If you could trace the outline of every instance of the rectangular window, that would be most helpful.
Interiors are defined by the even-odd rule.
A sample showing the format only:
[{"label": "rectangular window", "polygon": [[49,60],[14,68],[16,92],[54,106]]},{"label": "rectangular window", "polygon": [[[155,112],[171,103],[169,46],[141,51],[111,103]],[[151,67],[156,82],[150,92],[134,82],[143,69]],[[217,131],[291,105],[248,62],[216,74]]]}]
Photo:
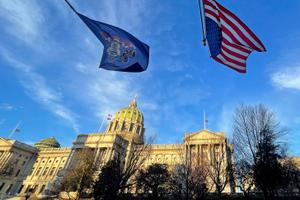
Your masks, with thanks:
[{"label": "rectangular window", "polygon": [[32,175],[35,169],[36,168],[32,168],[32,169],[29,175]]},{"label": "rectangular window", "polygon": [[42,193],[44,191],[45,187],[45,185],[42,185],[41,189],[40,189],[39,193]]},{"label": "rectangular window", "polygon": [[38,167],[40,168],[36,171],[35,176],[38,176],[39,175],[42,168],[43,167]]},{"label": "rectangular window", "polygon": [[44,176],[48,173],[48,169],[49,169],[47,166],[42,175]]},{"label": "rectangular window", "polygon": [[49,175],[52,176],[54,174],[55,168],[56,167],[53,167],[50,172]]},{"label": "rectangular window", "polygon": [[0,191],[1,191],[5,184],[6,183],[2,183],[0,186]]},{"label": "rectangular window", "polygon": [[60,172],[61,172],[62,168],[63,167],[59,167],[58,171],[57,172],[58,177]]},{"label": "rectangular window", "polygon": [[27,193],[31,187],[31,185],[28,185],[26,189],[25,193]]},{"label": "rectangular window", "polygon": [[10,184],[6,191],[6,193],[7,195],[10,191],[13,185],[14,184]]},{"label": "rectangular window", "polygon": [[32,189],[33,194],[36,190],[38,186],[39,185],[34,185]]},{"label": "rectangular window", "polygon": [[15,176],[17,177],[19,174],[20,173],[20,169],[19,169],[16,174]]},{"label": "rectangular window", "polygon": [[21,186],[18,191],[18,194],[21,193],[21,192],[24,187],[24,185],[21,185]]}]

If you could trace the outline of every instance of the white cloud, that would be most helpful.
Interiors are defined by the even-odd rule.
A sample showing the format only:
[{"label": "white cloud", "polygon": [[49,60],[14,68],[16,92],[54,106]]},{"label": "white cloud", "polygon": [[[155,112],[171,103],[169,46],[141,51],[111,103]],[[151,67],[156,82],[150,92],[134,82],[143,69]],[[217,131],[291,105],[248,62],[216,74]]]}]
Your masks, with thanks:
[{"label": "white cloud", "polygon": [[21,107],[6,103],[2,103],[1,105],[0,103],[0,110],[5,110],[9,111],[14,110],[20,108],[21,108]]},{"label": "white cloud", "polygon": [[219,130],[225,133],[225,135],[231,139],[232,139],[232,124],[234,112],[235,109],[233,104],[225,104],[222,106],[222,110],[220,112],[220,119],[218,125],[218,130]]},{"label": "white cloud", "polygon": [[295,67],[291,67],[280,70],[279,71],[272,74],[271,78],[273,83],[279,88],[284,88],[300,90],[300,65],[296,65]]},{"label": "white cloud", "polygon": [[6,20],[9,24],[8,26],[2,27],[11,34],[18,38],[18,39],[28,43],[32,43],[40,35],[38,30],[41,30],[41,25],[44,21],[44,18],[38,5],[33,1],[28,1],[12,0],[6,1],[2,0],[0,3],[0,17]]},{"label": "white cloud", "polygon": [[7,51],[1,49],[1,53],[4,58],[9,62],[11,67],[13,67],[17,70],[20,75],[20,81],[22,85],[25,89],[25,91],[32,99],[46,107],[47,109],[59,117],[67,121],[72,127],[74,131],[79,132],[78,128],[79,126],[76,121],[77,115],[74,113],[67,107],[65,105],[62,94],[55,91],[54,89],[47,85],[46,80],[43,76],[35,71],[32,67],[21,62],[11,57]]}]

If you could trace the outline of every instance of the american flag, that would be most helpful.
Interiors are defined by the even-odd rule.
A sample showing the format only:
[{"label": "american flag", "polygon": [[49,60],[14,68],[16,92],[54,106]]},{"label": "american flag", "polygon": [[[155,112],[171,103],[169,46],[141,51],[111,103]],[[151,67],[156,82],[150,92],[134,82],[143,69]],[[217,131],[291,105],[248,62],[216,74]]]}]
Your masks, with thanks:
[{"label": "american flag", "polygon": [[214,0],[203,0],[206,32],[206,38],[208,42],[209,47],[212,58],[218,62],[227,66],[241,73],[246,73],[246,61],[251,52],[255,50],[261,52],[266,51],[266,50],[263,44],[258,38],[238,17],[218,3]]}]

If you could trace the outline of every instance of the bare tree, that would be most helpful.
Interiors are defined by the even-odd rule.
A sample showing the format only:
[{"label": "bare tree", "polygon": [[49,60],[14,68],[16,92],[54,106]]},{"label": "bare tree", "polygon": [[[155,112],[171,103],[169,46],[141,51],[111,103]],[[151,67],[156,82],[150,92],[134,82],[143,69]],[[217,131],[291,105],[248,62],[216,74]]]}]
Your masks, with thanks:
[{"label": "bare tree", "polygon": [[129,151],[127,153],[127,157],[125,161],[125,165],[120,169],[122,170],[121,174],[120,191],[129,190],[136,184],[136,178],[135,178],[138,174],[138,173],[142,168],[145,162],[148,158],[151,152],[152,147],[151,146],[154,140],[154,138],[148,138],[146,143],[144,144],[135,144],[133,141],[130,145]]},{"label": "bare tree", "polygon": [[239,161],[235,163],[235,165],[234,174],[237,181],[237,185],[239,188],[243,193],[245,198],[248,199],[250,198],[250,193],[254,186],[254,182],[253,171],[252,167],[247,161],[243,160],[239,160]]},{"label": "bare tree", "polygon": [[77,193],[76,199],[80,199],[84,191],[91,188],[93,184],[94,178],[95,167],[94,162],[94,151],[90,148],[84,148],[82,149],[76,150],[75,154],[74,155],[74,161],[64,175],[64,177],[61,182],[60,184],[61,190],[66,192],[68,193],[74,191],[78,192]]},{"label": "bare tree", "polygon": [[[149,156],[151,151],[151,145],[153,141],[153,138],[149,138],[145,144],[137,144],[133,142],[130,143],[129,146],[126,157],[122,160],[119,158],[116,160],[109,162],[108,165],[104,165],[105,171],[105,175],[103,170],[101,169],[102,172],[100,173],[97,181],[94,186],[94,196],[102,196],[107,194],[99,194],[103,191],[96,187],[102,187],[104,182],[108,182],[108,184],[112,184],[112,186],[116,192],[117,193],[110,196],[114,196],[119,199],[124,193],[131,190],[136,184],[136,177],[138,173],[142,169],[145,162]],[[110,182],[105,180],[109,179],[110,171],[113,171],[114,175],[114,181]],[[111,166],[115,166],[113,170]]]},{"label": "bare tree", "polygon": [[228,152],[227,146],[223,144],[220,144],[218,148],[213,150],[212,155],[209,161],[208,172],[208,174],[215,188],[216,193],[217,193],[219,198],[221,198],[222,193],[226,187],[229,183],[230,179],[230,172],[232,168],[232,167],[228,161],[227,154],[227,150]]},{"label": "bare tree", "polygon": [[[248,178],[249,183],[251,186],[254,179],[255,184],[255,188],[262,190],[265,198],[268,198],[268,194],[274,191],[280,182],[280,162],[279,164],[281,145],[279,139],[285,131],[280,129],[279,124],[275,119],[274,115],[264,105],[250,106],[241,105],[235,110],[233,129],[233,140],[235,151],[234,157],[236,162],[250,167],[252,171],[246,176],[238,176],[238,183],[240,188],[244,186],[241,185],[246,182],[242,179]],[[238,174],[242,175],[239,171]],[[271,170],[275,170],[272,173]]]},{"label": "bare tree", "polygon": [[207,165],[201,161],[202,159],[199,154],[190,152],[189,146],[191,145],[188,139],[185,142],[185,146],[183,146],[179,152],[179,163],[174,167],[173,174],[174,183],[178,186],[174,188],[178,188],[180,195],[176,194],[179,196],[183,194],[186,200],[193,198],[194,199],[203,199],[206,194],[211,190],[211,185],[208,184],[208,174]]},{"label": "bare tree", "polygon": [[270,112],[267,108],[262,105],[254,106],[248,106],[242,105],[236,108],[234,117],[233,128],[233,140],[235,151],[235,160],[243,160],[247,161],[251,165],[257,163],[256,156],[258,149],[259,144],[263,141],[262,134],[266,129],[272,130],[271,136],[276,139],[280,137],[284,132],[284,131],[279,128],[279,123],[277,123],[274,116],[272,112]]},{"label": "bare tree", "polygon": [[207,179],[208,179],[209,175],[209,171],[207,166],[203,164],[200,163],[200,160],[198,156],[196,155],[192,155],[191,165],[189,166],[188,181],[188,185],[190,193],[192,198],[197,200],[199,199],[203,199],[206,194],[208,193],[209,187]]},{"label": "bare tree", "polygon": [[300,192],[300,170],[297,166],[296,162],[295,161],[292,157],[289,157],[283,160],[282,159],[283,168],[284,180],[283,178],[282,192],[284,192],[286,196],[292,197],[293,196],[297,193],[299,194]]}]

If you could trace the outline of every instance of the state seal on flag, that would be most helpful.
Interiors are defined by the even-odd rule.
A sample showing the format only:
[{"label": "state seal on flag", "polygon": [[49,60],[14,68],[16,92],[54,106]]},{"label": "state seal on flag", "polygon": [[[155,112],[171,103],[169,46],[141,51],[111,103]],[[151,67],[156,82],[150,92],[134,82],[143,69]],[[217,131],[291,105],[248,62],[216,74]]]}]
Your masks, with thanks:
[{"label": "state seal on flag", "polygon": [[109,58],[109,61],[110,63],[121,62],[125,63],[129,61],[129,59],[135,57],[136,55],[136,49],[134,45],[129,41],[125,40],[123,40],[119,37],[115,36],[110,36],[104,32],[101,33],[101,34],[106,42],[107,44],[107,46],[106,51]]}]

